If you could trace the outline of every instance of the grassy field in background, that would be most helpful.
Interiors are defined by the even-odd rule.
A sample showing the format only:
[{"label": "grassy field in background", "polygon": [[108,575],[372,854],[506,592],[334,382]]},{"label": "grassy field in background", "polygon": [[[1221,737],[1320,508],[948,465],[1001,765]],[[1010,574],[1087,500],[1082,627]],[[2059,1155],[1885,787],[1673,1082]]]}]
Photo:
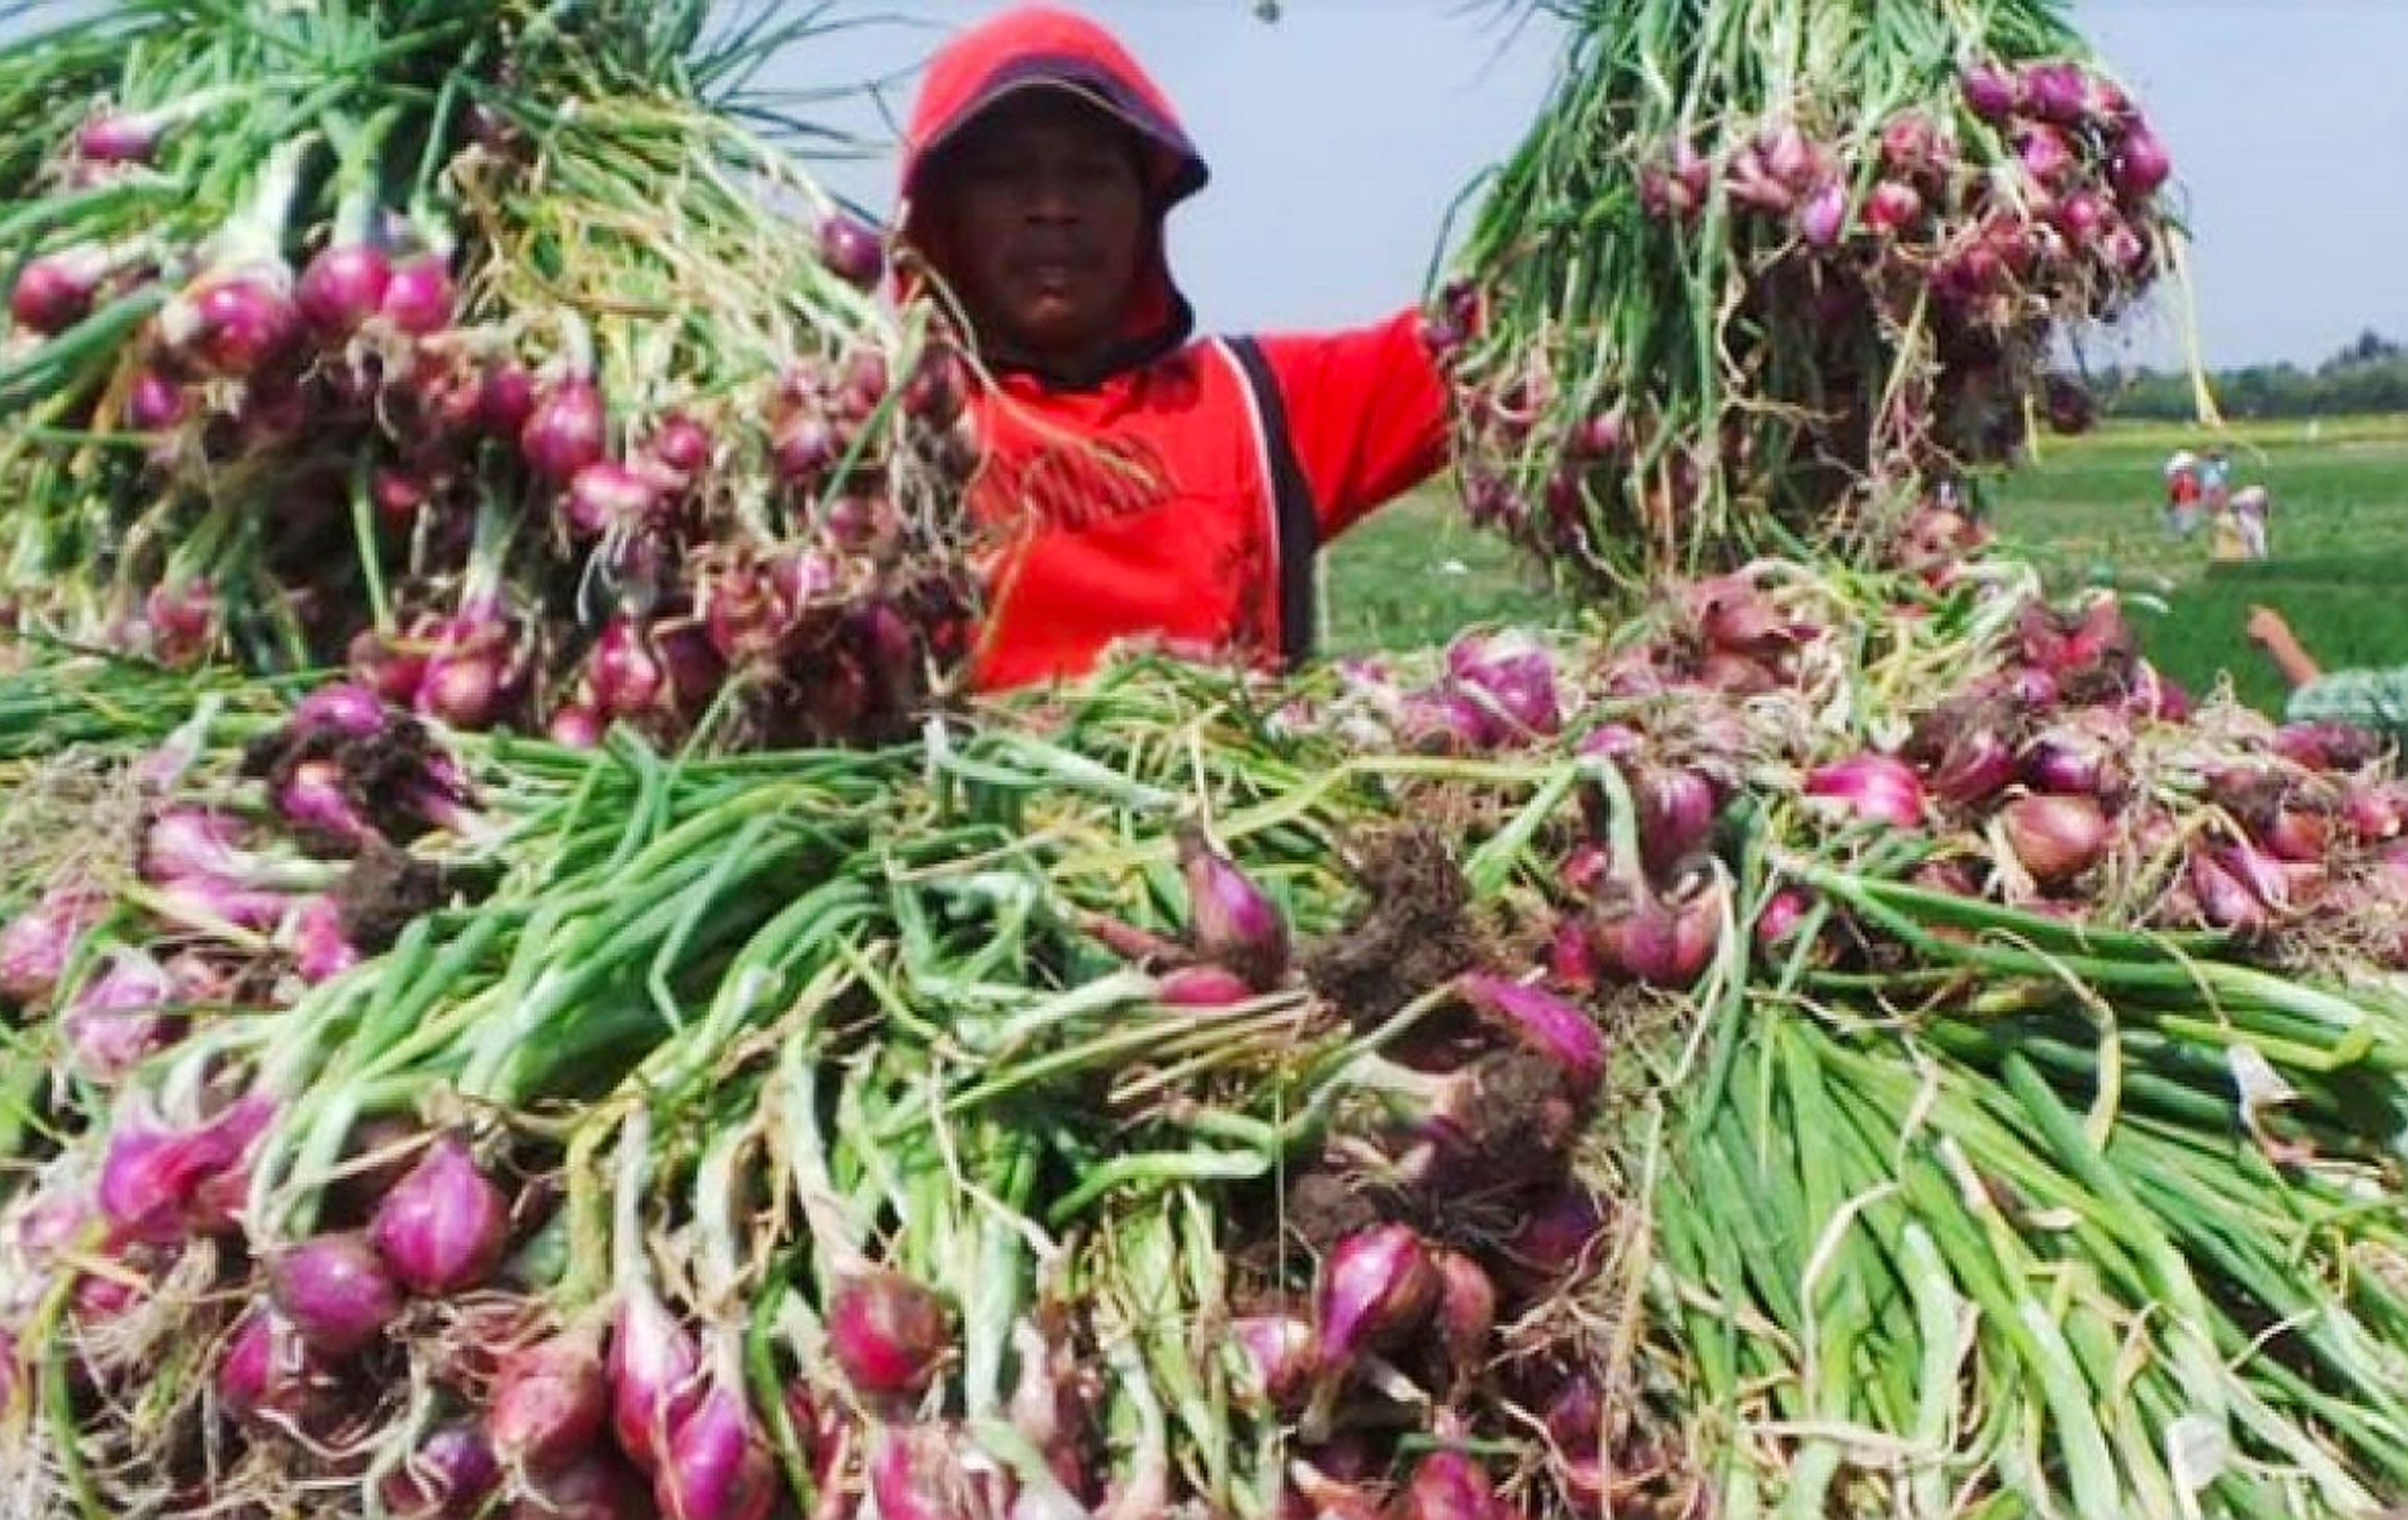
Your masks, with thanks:
[{"label": "grassy field in background", "polygon": [[2165,610],[2132,612],[2151,656],[2186,684],[2200,691],[2229,671],[2242,698],[2263,708],[2279,703],[2282,682],[2241,632],[2248,607],[2260,601],[2285,613],[2311,652],[2329,668],[2408,662],[2408,416],[2243,426],[2233,436],[2234,483],[2264,483],[2272,502],[2271,559],[2258,564],[2208,564],[2204,532],[2187,543],[2167,538],[2158,523],[2160,468],[2172,449],[2200,441],[2183,429],[2162,426],[2112,427],[2091,437],[2046,447],[2037,466],[2007,479],[1994,495],[2002,541],[2042,566],[2060,587],[2095,575],[2132,592],[2162,591]]},{"label": "grassy field in background", "polygon": [[1337,541],[1326,557],[1326,632],[1331,652],[1345,654],[1419,647],[1442,641],[1465,624],[1476,623],[1544,623],[1560,615],[1542,577],[1534,574],[1521,552],[1497,535],[1474,530],[1447,487],[1433,486],[1386,508]]},{"label": "grassy field in background", "polygon": [[[2236,484],[2264,483],[2272,500],[2272,558],[2256,565],[2210,565],[2205,530],[2187,542],[2170,539],[2160,527],[2160,466],[2173,448],[2201,444],[2195,432],[2159,425],[2114,425],[2080,439],[2045,439],[2039,460],[1995,484],[1990,498],[2003,548],[2035,561],[2060,591],[2097,579],[2123,588],[2149,654],[2184,683],[2203,693],[2228,671],[2243,699],[2270,710],[2280,703],[2281,682],[2241,632],[2247,609],[2259,601],[2279,609],[2327,668],[2408,662],[2408,416],[2241,425],[2228,436]],[[1561,614],[1552,596],[1500,539],[1472,531],[1444,492],[1433,490],[1383,511],[1336,545],[1328,559],[1330,646],[1342,653],[1440,641],[1468,623],[1544,623]]]}]

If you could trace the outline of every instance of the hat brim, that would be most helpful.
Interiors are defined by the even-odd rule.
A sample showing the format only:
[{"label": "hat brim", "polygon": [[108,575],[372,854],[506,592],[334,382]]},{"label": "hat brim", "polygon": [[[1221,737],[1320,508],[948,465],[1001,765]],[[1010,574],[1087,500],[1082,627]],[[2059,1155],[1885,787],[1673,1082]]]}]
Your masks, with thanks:
[{"label": "hat brim", "polygon": [[1210,172],[1182,131],[1136,99],[1108,72],[1078,60],[1031,58],[1020,60],[993,79],[954,115],[945,130],[914,149],[915,168],[905,194],[916,196],[929,168],[973,134],[982,121],[1006,103],[1039,91],[1059,92],[1117,122],[1137,136],[1149,161],[1149,189],[1164,209],[1202,189]]}]

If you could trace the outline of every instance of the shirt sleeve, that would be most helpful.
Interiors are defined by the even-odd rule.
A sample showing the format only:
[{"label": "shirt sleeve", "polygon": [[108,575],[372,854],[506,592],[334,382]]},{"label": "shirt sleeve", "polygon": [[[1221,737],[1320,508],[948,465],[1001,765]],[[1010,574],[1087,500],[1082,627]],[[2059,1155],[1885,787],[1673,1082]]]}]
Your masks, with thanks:
[{"label": "shirt sleeve", "polygon": [[2380,732],[2396,742],[2408,738],[2408,667],[2391,668],[2343,670],[2323,674],[2294,688],[2287,702],[2285,715],[2291,722],[2334,721],[2353,724]]},{"label": "shirt sleeve", "polygon": [[1421,336],[1419,312],[1410,308],[1378,324],[1332,334],[1265,336],[1259,341],[1286,409],[1294,450],[1315,503],[1323,541],[1327,541],[1380,505],[1431,478],[1447,460],[1449,442],[1446,388],[1435,359]]}]

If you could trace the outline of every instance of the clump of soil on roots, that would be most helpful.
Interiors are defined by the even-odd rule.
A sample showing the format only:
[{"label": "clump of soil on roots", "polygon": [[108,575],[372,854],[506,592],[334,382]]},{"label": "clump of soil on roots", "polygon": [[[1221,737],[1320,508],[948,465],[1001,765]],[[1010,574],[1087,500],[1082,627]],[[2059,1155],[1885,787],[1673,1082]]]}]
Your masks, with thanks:
[{"label": "clump of soil on roots", "polygon": [[1361,1181],[1325,1171],[1312,1171],[1297,1178],[1283,1200],[1282,1226],[1293,1241],[1316,1257],[1326,1254],[1346,1237],[1381,1223],[1387,1214],[1367,1193]]},{"label": "clump of soil on roots", "polygon": [[[339,771],[344,796],[360,817],[389,840],[405,845],[428,830],[431,825],[419,796],[448,759],[430,732],[414,719],[397,716],[371,734],[355,735],[329,726],[293,725],[252,740],[244,752],[242,773],[264,778],[272,791],[282,791],[301,766],[315,760],[332,760]],[[295,825],[313,851],[330,854],[347,853],[354,842],[341,837],[313,837],[319,832]]]},{"label": "clump of soil on roots", "polygon": [[448,895],[447,873],[437,866],[415,858],[377,838],[365,841],[335,890],[339,926],[346,940],[368,954],[389,947],[410,922],[440,906]]},{"label": "clump of soil on roots", "polygon": [[1362,1176],[1317,1167],[1277,1183],[1240,1190],[1232,1197],[1230,1260],[1232,1301],[1241,1312],[1271,1312],[1281,1299],[1309,1279],[1312,1266],[1346,1237],[1397,1216],[1401,1211],[1398,1200]]},{"label": "clump of soil on roots", "polygon": [[[1463,1149],[1453,1171],[1501,1192],[1551,1182],[1562,1176],[1585,1122],[1583,1107],[1558,1062],[1530,1050],[1509,1048],[1484,1054],[1473,1067],[1467,1105],[1452,1116]],[[1454,1192],[1451,1177],[1438,1179],[1446,1192]]]},{"label": "clump of soil on roots", "polygon": [[1358,1030],[1377,1025],[1414,998],[1492,958],[1468,914],[1469,887],[1441,838],[1428,827],[1409,827],[1370,838],[1362,844],[1355,873],[1365,901],[1344,927],[1309,951],[1303,966],[1310,983]]}]

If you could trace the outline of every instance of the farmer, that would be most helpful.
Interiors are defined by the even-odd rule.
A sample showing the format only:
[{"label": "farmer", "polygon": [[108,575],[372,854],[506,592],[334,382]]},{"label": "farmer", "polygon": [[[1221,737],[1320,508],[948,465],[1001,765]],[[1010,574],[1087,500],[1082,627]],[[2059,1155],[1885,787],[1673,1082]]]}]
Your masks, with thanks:
[{"label": "farmer", "polygon": [[2290,722],[2339,721],[2375,730],[2395,744],[2408,743],[2408,667],[2324,671],[2307,652],[2284,617],[2272,607],[2257,606],[2250,609],[2244,627],[2247,638],[2265,651],[2289,687],[2284,716]]},{"label": "farmer", "polygon": [[2259,561],[2269,557],[2268,520],[2271,510],[2271,501],[2267,489],[2261,484],[2252,484],[2233,492],[2229,499],[2229,509],[2235,531],[2246,558]]},{"label": "farmer", "polygon": [[2165,493],[2164,523],[2168,536],[2187,538],[2197,526],[2200,486],[2197,456],[2188,450],[2178,450],[2169,459],[2164,468]]},{"label": "farmer", "polygon": [[2220,446],[2208,449],[2199,466],[2199,480],[2200,502],[2205,512],[2212,517],[2227,509],[2230,480],[2230,463],[2226,451]]},{"label": "farmer", "polygon": [[2247,558],[2247,548],[2229,501],[2214,510],[2209,522],[2208,556],[2213,563],[2236,563]]},{"label": "farmer", "polygon": [[932,277],[957,308],[982,378],[970,405],[983,456],[968,501],[982,536],[988,613],[972,671],[980,686],[1000,688],[1080,673],[1119,638],[1267,666],[1306,654],[1315,627],[1313,559],[1322,543],[1442,466],[1447,441],[1445,390],[1412,309],[1359,331],[1201,341],[1166,258],[1165,216],[1207,181],[1207,166],[1157,87],[1110,34],[1072,12],[1030,5],[1012,8],[962,34],[932,59],[910,121],[901,172],[898,265],[908,287]]}]

